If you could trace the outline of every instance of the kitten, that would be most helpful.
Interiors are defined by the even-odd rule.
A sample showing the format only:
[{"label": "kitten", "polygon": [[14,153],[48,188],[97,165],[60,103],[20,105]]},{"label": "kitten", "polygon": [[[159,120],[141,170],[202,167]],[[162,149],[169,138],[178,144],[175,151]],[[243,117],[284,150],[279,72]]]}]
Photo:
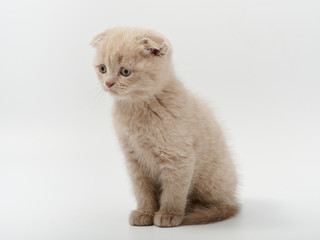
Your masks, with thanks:
[{"label": "kitten", "polygon": [[237,176],[222,133],[220,128],[207,105],[188,91],[176,77],[172,64],[172,49],[168,40],[160,33],[146,29],[121,27],[108,30],[96,36],[90,44],[98,49],[94,64],[95,68],[103,89],[114,96],[114,103],[113,120],[120,144],[125,155],[129,173],[133,183],[134,191],[137,201],[137,210],[132,211],[129,220],[131,225],[141,226],[154,224],[161,227],[206,223],[223,220],[236,214],[239,208],[236,196]]}]

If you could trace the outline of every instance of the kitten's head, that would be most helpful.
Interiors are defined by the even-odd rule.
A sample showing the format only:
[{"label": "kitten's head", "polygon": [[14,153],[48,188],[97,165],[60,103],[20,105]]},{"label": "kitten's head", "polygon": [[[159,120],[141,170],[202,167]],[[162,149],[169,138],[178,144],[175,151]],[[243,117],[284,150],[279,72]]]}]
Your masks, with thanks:
[{"label": "kitten's head", "polygon": [[163,88],[167,83],[168,76],[172,74],[171,59],[171,46],[167,39],[159,33],[146,29],[122,27],[118,28],[110,29],[95,36],[91,44],[92,46],[97,48],[97,54],[94,60],[94,66],[103,89],[122,99],[139,99],[147,97],[154,94]]}]

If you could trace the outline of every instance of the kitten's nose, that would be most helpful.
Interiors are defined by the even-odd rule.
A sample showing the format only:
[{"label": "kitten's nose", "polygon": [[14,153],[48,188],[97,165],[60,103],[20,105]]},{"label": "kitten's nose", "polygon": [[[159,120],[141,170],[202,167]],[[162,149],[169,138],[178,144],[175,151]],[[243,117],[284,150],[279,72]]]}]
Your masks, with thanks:
[{"label": "kitten's nose", "polygon": [[105,83],[110,89],[114,84],[114,82],[105,82]]}]

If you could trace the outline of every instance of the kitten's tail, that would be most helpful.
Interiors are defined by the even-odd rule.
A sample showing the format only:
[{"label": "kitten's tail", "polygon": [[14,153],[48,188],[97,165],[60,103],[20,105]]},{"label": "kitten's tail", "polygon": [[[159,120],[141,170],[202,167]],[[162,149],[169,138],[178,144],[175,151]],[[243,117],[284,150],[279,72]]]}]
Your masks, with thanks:
[{"label": "kitten's tail", "polygon": [[202,204],[198,203],[192,205],[189,212],[185,217],[183,221],[182,225],[186,225],[205,224],[218,221],[222,221],[223,220],[231,217],[237,214],[239,210],[239,206],[235,206],[226,204]]}]

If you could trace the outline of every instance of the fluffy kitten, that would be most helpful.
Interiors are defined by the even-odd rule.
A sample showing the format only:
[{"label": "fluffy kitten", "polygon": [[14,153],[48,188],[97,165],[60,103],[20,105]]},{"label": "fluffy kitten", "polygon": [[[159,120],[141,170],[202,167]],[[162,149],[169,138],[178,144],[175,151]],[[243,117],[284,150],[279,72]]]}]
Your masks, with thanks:
[{"label": "fluffy kitten", "polygon": [[98,49],[94,64],[95,68],[103,89],[111,93],[114,97],[114,107],[113,118],[116,131],[123,151],[126,157],[128,169],[132,180],[137,203],[137,210],[132,211],[129,220],[132,225],[155,225],[165,227],[193,224],[200,224],[223,220],[236,214],[238,210],[238,204],[235,194],[237,183],[236,172],[222,133],[208,106],[189,92],[175,76],[172,64],[172,49],[168,40],[158,32],[146,29],[121,27],[108,30],[96,36],[90,44]]}]

